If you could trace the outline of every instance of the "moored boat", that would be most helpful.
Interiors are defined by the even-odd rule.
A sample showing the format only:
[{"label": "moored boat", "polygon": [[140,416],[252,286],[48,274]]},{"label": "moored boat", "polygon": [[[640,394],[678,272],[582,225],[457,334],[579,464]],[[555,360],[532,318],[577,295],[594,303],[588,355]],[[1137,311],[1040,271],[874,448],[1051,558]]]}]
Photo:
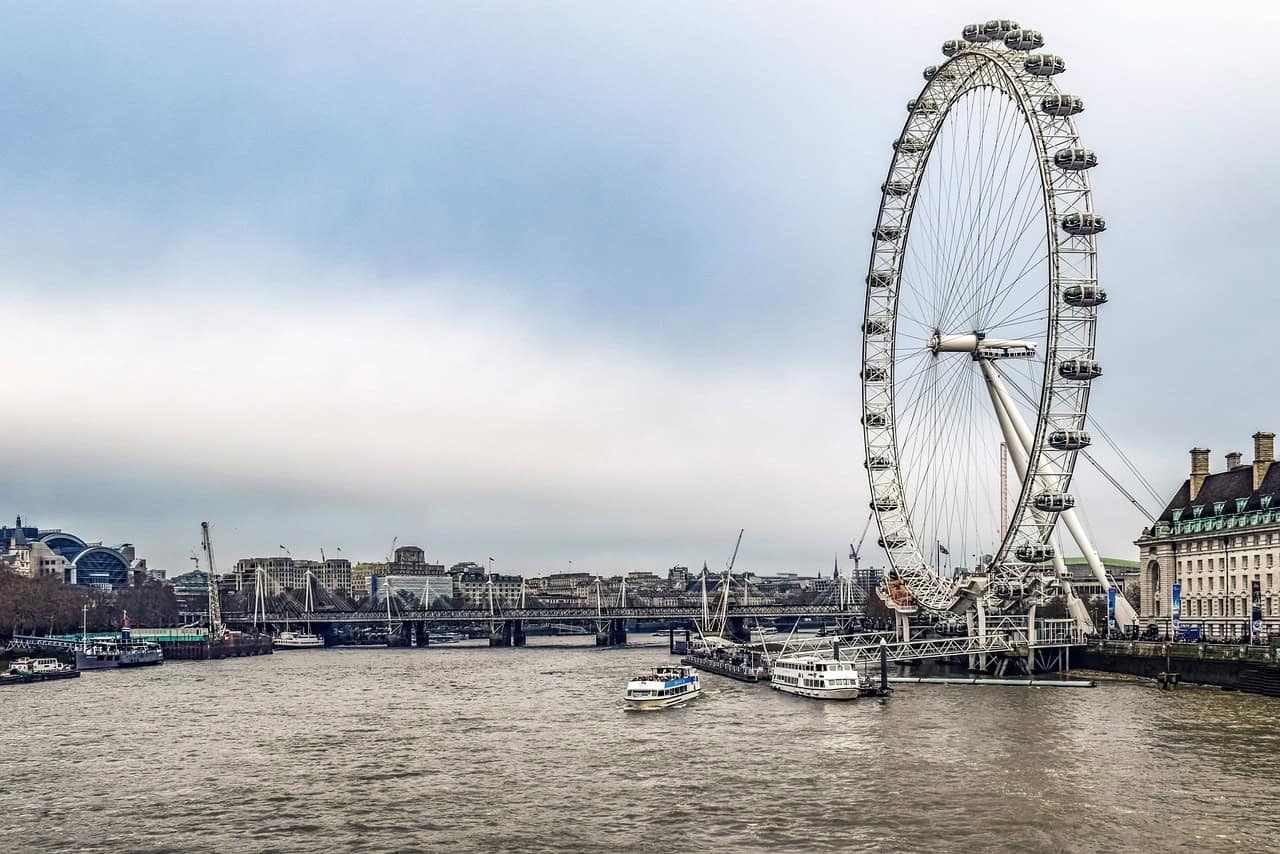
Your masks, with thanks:
[{"label": "moored boat", "polygon": [[55,658],[18,658],[11,663],[7,674],[0,677],[0,684],[15,684],[80,677],[80,673],[71,665],[61,663]]},{"label": "moored boat", "polygon": [[853,662],[835,659],[812,653],[798,653],[782,656],[774,663],[770,686],[778,690],[803,697],[832,700],[851,700],[861,696],[861,680]]},{"label": "moored boat", "polygon": [[305,632],[296,632],[285,630],[273,637],[272,642],[273,648],[283,650],[320,648],[324,648],[324,639],[316,635]]},{"label": "moored boat", "polygon": [[627,684],[624,697],[630,709],[659,709],[680,704],[701,695],[700,678],[691,666],[661,666],[632,677]]}]

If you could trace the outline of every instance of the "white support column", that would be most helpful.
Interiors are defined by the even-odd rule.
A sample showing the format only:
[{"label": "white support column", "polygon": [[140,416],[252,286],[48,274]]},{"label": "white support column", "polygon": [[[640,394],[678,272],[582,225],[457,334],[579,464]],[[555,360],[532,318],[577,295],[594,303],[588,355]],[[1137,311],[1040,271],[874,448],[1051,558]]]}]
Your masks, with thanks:
[{"label": "white support column", "polygon": [[[1012,459],[1021,480],[1026,481],[1030,450],[1034,442],[1031,432],[1006,390],[995,366],[990,360],[982,359],[981,364]],[[1058,514],[1085,557],[1095,577],[1106,591],[1113,583],[1073,509],[1070,508]],[[1116,620],[1125,625],[1137,624],[1137,615],[1124,597],[1117,595]],[[1054,566],[1060,577],[1069,577],[1058,549],[1054,550]],[[1082,603],[1078,611],[1085,612]],[[1092,627],[1091,619],[1087,624]]]}]

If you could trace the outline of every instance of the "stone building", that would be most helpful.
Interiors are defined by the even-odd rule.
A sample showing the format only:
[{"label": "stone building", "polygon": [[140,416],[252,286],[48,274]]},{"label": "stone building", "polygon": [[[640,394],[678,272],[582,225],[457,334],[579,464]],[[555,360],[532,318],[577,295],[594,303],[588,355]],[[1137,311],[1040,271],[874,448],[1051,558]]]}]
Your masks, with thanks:
[{"label": "stone building", "polygon": [[1254,460],[1246,464],[1238,452],[1228,453],[1224,471],[1210,472],[1209,449],[1192,448],[1190,474],[1152,527],[1145,529],[1136,543],[1140,553],[1140,618],[1144,627],[1154,623],[1161,633],[1168,633],[1174,582],[1181,585],[1181,620],[1184,625],[1197,625],[1208,637],[1235,638],[1248,634],[1252,608],[1251,593],[1253,582],[1260,584],[1263,634],[1280,634],[1280,589],[1276,585],[1280,552],[1280,467],[1274,464],[1274,432],[1254,433]]}]

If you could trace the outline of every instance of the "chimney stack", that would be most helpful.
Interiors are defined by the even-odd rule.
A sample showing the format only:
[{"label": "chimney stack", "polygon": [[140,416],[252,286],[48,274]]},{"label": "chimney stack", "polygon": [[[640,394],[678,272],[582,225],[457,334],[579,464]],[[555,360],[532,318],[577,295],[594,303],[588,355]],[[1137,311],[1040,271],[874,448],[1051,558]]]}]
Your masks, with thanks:
[{"label": "chimney stack", "polygon": [[1233,451],[1226,454],[1226,471],[1232,471],[1241,466],[1242,456],[1240,452]]},{"label": "chimney stack", "polygon": [[1197,447],[1190,450],[1192,464],[1190,478],[1190,500],[1194,501],[1209,473],[1209,461],[1210,449]]},{"label": "chimney stack", "polygon": [[1258,491],[1274,459],[1274,447],[1275,433],[1261,431],[1253,434],[1254,443],[1253,486],[1254,491]]}]

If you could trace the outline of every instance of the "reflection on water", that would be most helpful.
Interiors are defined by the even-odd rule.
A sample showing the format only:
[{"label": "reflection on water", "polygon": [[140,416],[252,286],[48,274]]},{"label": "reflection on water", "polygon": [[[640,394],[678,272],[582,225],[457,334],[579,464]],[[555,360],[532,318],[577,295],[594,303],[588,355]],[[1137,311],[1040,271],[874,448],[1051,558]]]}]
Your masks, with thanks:
[{"label": "reflection on water", "polygon": [[573,639],[532,639],[528,649],[491,649],[467,645],[421,650],[360,649],[303,651],[224,662],[172,662],[159,669],[87,674],[77,681],[5,689],[0,696],[0,850],[167,851],[669,851],[1025,851],[1273,850],[1280,827],[1280,701],[1193,687],[1165,694],[1139,682],[1114,682],[1092,690],[902,685],[891,700],[823,704],[704,674],[704,698],[667,712],[626,713],[620,695],[632,668],[669,661],[662,645],[601,651]]}]

